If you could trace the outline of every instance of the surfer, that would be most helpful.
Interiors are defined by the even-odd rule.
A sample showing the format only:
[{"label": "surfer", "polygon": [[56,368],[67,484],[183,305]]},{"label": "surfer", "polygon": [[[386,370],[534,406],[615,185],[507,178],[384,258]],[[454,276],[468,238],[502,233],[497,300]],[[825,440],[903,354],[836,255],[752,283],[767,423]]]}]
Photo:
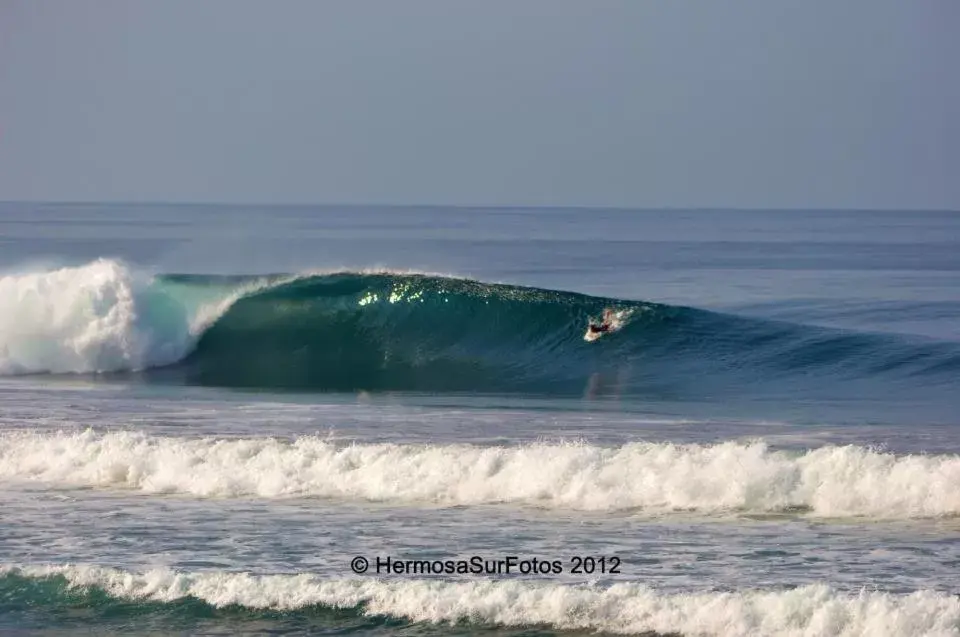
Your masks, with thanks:
[{"label": "surfer", "polygon": [[603,323],[597,324],[591,323],[588,328],[589,332],[595,334],[609,332],[609,325]]},{"label": "surfer", "polygon": [[588,331],[591,333],[605,333],[611,330],[614,314],[612,309],[607,308],[603,312],[602,319],[599,324],[593,323],[591,322],[588,327]]}]

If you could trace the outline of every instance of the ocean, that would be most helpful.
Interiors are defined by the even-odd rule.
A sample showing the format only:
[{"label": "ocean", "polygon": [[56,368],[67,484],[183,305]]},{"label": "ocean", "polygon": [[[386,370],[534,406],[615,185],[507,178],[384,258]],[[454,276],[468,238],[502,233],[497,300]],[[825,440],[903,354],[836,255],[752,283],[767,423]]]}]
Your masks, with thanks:
[{"label": "ocean", "polygon": [[[441,635],[960,636],[960,215],[946,212],[634,210],[347,206],[276,206],[0,203],[0,634],[186,635],[305,634]],[[584,335],[608,308],[617,316],[611,330],[590,343]]]}]

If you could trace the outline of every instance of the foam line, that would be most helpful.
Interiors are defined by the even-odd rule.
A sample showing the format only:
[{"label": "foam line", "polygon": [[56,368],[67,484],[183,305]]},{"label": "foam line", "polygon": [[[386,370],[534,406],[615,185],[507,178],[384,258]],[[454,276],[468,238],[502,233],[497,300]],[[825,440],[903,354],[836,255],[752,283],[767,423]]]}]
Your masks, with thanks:
[{"label": "foam line", "polygon": [[[455,582],[436,580],[323,579],[312,575],[257,575],[246,573],[208,572],[187,573],[163,569],[133,572],[95,566],[69,565],[37,566],[1,565],[0,580],[11,575],[39,580],[60,578],[66,589],[98,589],[115,598],[140,602],[168,603],[192,597],[215,607],[238,605],[248,608],[294,611],[314,606],[342,609],[354,608],[368,616],[385,616],[416,622],[440,624],[460,622],[516,627],[540,625],[562,630],[593,630],[624,634],[651,632],[663,634],[793,637],[828,636],[848,637],[957,636],[960,632],[960,598],[931,590],[898,595],[878,591],[842,592],[825,585],[809,585],[790,590],[668,593],[635,583],[621,583],[608,586],[564,585],[518,580],[480,580]],[[57,603],[47,596],[43,603]]]},{"label": "foam line", "polygon": [[98,433],[91,430],[78,433],[11,432],[0,435],[0,479],[37,481],[74,486],[130,489],[146,493],[180,493],[204,498],[241,497],[313,497],[437,505],[517,504],[553,509],[605,511],[644,509],[655,511],[690,510],[708,513],[804,511],[811,515],[833,517],[867,516],[890,519],[960,515],[960,455],[895,455],[857,446],[827,446],[800,453],[773,450],[762,442],[729,442],[707,445],[636,442],[615,448],[573,443],[502,446],[395,444],[338,444],[313,435],[290,441],[267,438],[231,439],[165,437],[129,432]]}]

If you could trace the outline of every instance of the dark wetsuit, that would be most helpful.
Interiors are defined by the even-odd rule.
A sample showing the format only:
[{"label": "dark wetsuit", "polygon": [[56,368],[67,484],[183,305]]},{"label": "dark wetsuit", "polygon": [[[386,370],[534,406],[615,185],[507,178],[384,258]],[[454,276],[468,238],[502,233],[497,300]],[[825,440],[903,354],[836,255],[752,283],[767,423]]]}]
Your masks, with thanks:
[{"label": "dark wetsuit", "polygon": [[590,324],[589,328],[590,332],[595,333],[602,333],[610,331],[610,326],[605,323],[598,325],[594,324]]}]

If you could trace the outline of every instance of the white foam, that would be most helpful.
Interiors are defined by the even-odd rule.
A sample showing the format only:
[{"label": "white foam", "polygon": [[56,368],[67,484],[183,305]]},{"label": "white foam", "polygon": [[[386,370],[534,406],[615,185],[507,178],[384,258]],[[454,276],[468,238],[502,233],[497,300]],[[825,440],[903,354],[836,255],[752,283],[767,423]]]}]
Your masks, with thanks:
[{"label": "white foam", "polygon": [[200,333],[229,307],[242,291],[220,292],[206,303],[190,307],[152,284],[152,277],[137,273],[116,260],[101,259],[82,266],[2,276],[0,282],[0,375],[34,373],[103,372],[140,369],[172,363],[189,353]]},{"label": "white foam", "polygon": [[867,516],[887,519],[960,515],[960,456],[893,455],[855,446],[826,446],[800,454],[772,450],[764,443],[727,442],[713,445],[679,445],[667,443],[633,443],[618,447],[601,447],[583,443],[537,444],[500,447],[405,444],[338,444],[325,438],[309,436],[290,441],[267,438],[224,439],[164,437],[128,432],[97,433],[89,430],[78,433],[11,432],[0,435],[0,478],[82,486],[133,489],[148,493],[180,493],[203,497],[320,497],[418,504],[463,505],[510,503],[556,509],[610,511],[640,508],[656,511],[691,510],[712,513],[728,511],[771,512],[805,508],[811,515],[834,517]]},{"label": "white foam", "polygon": [[35,566],[2,565],[0,575],[13,573],[30,578],[63,577],[71,588],[95,587],[118,599],[166,603],[190,597],[217,607],[236,605],[257,609],[294,610],[317,605],[340,609],[359,608],[368,616],[387,616],[417,622],[440,624],[460,622],[506,626],[547,626],[563,630],[592,630],[625,634],[650,632],[700,635],[794,637],[899,637],[903,636],[956,637],[960,632],[960,598],[935,591],[922,591],[901,595],[875,591],[841,592],[822,584],[781,591],[756,591],[665,593],[637,583],[622,583],[609,586],[565,585],[516,580],[480,580],[455,582],[436,580],[323,579],[310,574],[280,575],[216,572],[187,573],[160,568],[140,573],[95,566],[71,565]]}]

